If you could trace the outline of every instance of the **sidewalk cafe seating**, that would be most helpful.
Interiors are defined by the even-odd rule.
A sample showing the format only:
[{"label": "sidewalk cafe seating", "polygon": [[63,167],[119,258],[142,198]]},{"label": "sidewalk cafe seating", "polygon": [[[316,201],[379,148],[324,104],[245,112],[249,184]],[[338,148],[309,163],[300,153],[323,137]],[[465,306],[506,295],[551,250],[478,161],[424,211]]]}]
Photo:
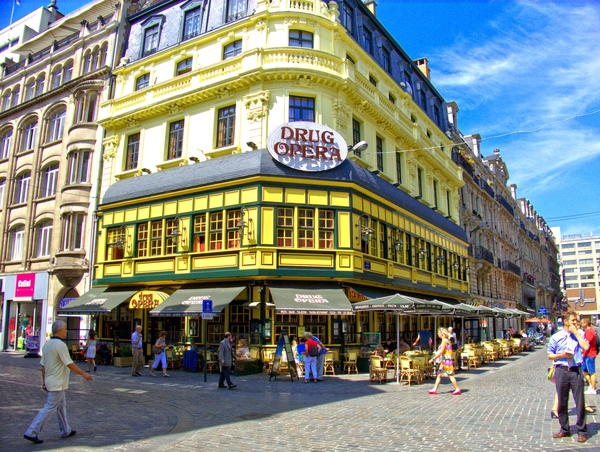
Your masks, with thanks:
[{"label": "sidewalk cafe seating", "polygon": [[423,354],[419,354],[412,357],[413,363],[414,368],[419,371],[420,375],[419,376],[421,380],[432,376],[432,368],[428,370],[428,362],[429,358],[428,355]]},{"label": "sidewalk cafe seating", "polygon": [[396,351],[392,351],[394,352],[389,353],[385,359],[384,360],[384,364],[386,368],[386,369],[390,369],[394,371],[394,378],[396,377],[397,365],[397,355]]},{"label": "sidewalk cafe seating", "polygon": [[207,359],[205,360],[206,370],[208,372],[219,372],[218,358],[215,355],[215,353],[207,351]]},{"label": "sidewalk cafe seating", "polygon": [[84,355],[80,354],[80,351],[77,345],[78,344],[71,344],[71,351],[70,349],[71,359],[74,361],[84,361],[85,359]]},{"label": "sidewalk cafe seating", "polygon": [[517,338],[512,338],[510,343],[511,345],[511,350],[513,354],[517,354],[521,352],[521,346],[522,340]]},{"label": "sidewalk cafe seating", "polygon": [[335,354],[332,352],[327,352],[325,356],[324,367],[324,375],[328,375],[328,373],[331,373],[331,375],[335,375]]},{"label": "sidewalk cafe seating", "polygon": [[485,349],[485,356],[487,361],[494,361],[498,360],[498,352],[497,352],[492,344],[488,342],[484,342],[483,344]]},{"label": "sidewalk cafe seating", "polygon": [[177,356],[177,354],[176,350],[172,349],[168,349],[164,352],[166,353],[167,365],[168,370],[169,368],[174,370],[181,369],[182,363],[182,358]]},{"label": "sidewalk cafe seating", "polygon": [[263,348],[261,351],[262,354],[263,370],[270,374],[272,368],[273,362],[274,352]]},{"label": "sidewalk cafe seating", "polygon": [[476,368],[481,366],[482,362],[479,356],[474,348],[470,348],[466,350],[467,356],[467,366],[468,368],[472,367]]},{"label": "sidewalk cafe seating", "polygon": [[348,352],[346,362],[345,360],[343,369],[348,371],[348,376],[352,370],[353,371],[357,374],[358,374],[358,369],[357,365],[358,353],[356,352]]},{"label": "sidewalk cafe seating", "polygon": [[413,380],[420,384],[421,382],[421,373],[419,369],[415,368],[413,359],[409,357],[405,356],[400,356],[400,372],[401,370],[400,378],[400,382],[407,382],[409,386]]},{"label": "sidewalk cafe seating", "polygon": [[387,381],[387,370],[383,364],[383,358],[376,356],[371,356],[370,361],[369,374],[370,372],[370,380],[369,378],[370,383],[377,380],[380,384]]}]

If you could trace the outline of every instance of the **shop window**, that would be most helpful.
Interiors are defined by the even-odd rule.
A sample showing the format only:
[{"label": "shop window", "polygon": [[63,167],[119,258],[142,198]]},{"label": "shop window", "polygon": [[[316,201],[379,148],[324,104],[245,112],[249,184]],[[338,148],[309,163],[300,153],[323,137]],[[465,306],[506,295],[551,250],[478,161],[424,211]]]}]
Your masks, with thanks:
[{"label": "shop window", "polygon": [[74,184],[87,183],[89,180],[89,172],[90,150],[77,150],[69,153],[68,158],[69,165],[68,184]]},{"label": "shop window", "polygon": [[202,18],[202,11],[200,7],[197,7],[192,9],[185,12],[184,25],[183,40],[187,40],[200,35]]},{"label": "shop window", "polygon": [[294,221],[293,212],[293,208],[277,208],[277,247],[293,247],[293,227]]},{"label": "shop window", "polygon": [[13,129],[8,129],[3,132],[0,139],[0,159],[7,159],[10,154],[10,148],[12,140],[13,133]]},{"label": "shop window", "polygon": [[139,257],[148,257],[148,248],[149,228],[147,223],[137,225],[137,230],[136,240],[137,256]]},{"label": "shop window", "polygon": [[223,212],[211,212],[210,215],[210,221],[209,225],[210,229],[209,236],[209,250],[221,250],[223,242]]},{"label": "shop window", "polygon": [[278,339],[280,335],[284,331],[286,331],[291,339],[298,336],[298,330],[299,316],[295,314],[275,314],[275,328],[274,330],[275,334],[274,338]]},{"label": "shop window", "polygon": [[25,151],[33,149],[35,145],[36,139],[38,122],[35,118],[24,125],[23,130],[22,143],[21,147],[21,151]]},{"label": "shop window", "polygon": [[24,226],[18,226],[13,228],[10,236],[11,240],[10,247],[10,255],[9,259],[13,261],[17,261],[21,260],[23,255],[24,237]]},{"label": "shop window", "polygon": [[194,232],[193,243],[193,252],[202,252],[206,250],[206,246],[205,242],[206,236],[206,222],[207,214],[202,214],[194,216],[194,227],[193,234]]},{"label": "shop window", "polygon": [[54,196],[56,194],[57,180],[59,168],[58,164],[52,163],[44,168],[43,170],[39,196],[42,198]]},{"label": "shop window", "polygon": [[216,148],[234,145],[235,131],[236,108],[234,104],[233,106],[226,107],[218,110],[218,128]]},{"label": "shop window", "polygon": [[313,34],[309,32],[301,30],[289,30],[289,46],[296,47],[309,48],[313,48]]},{"label": "shop window", "polygon": [[314,122],[315,114],[314,98],[301,97],[297,96],[290,96],[289,101],[289,122],[303,121]]},{"label": "shop window", "polygon": [[224,316],[222,312],[219,316],[214,316],[212,321],[207,322],[207,337],[209,345],[211,344],[218,345],[223,338],[223,334],[225,333],[224,324]]},{"label": "shop window", "polygon": [[145,88],[149,86],[150,78],[150,74],[144,74],[136,79],[136,83],[135,90],[140,90]]},{"label": "shop window", "polygon": [[36,257],[45,257],[51,255],[51,248],[52,226],[52,221],[47,220],[40,223],[37,227],[36,253]]},{"label": "shop window", "polygon": [[70,212],[64,214],[62,220],[62,235],[63,239],[62,246],[62,250],[81,250],[83,247],[85,214],[80,212]]},{"label": "shop window", "polygon": [[163,243],[163,223],[161,219],[157,221],[152,221],[150,227],[150,256],[158,256],[162,255]]},{"label": "shop window", "polygon": [[304,315],[304,321],[305,331],[309,331],[314,335],[318,337],[319,340],[325,342],[327,339],[327,315]]},{"label": "shop window", "polygon": [[17,176],[15,187],[14,203],[19,204],[26,203],[27,201],[30,184],[31,174],[29,171],[27,171]]},{"label": "shop window", "polygon": [[184,125],[184,121],[180,120],[169,124],[169,134],[168,151],[167,160],[181,158],[182,154],[183,142]]},{"label": "shop window", "polygon": [[286,332],[286,333],[290,339],[290,341],[294,338],[298,338],[298,327],[295,325],[288,325],[276,324],[274,329],[275,333],[275,339],[278,340],[281,334],[281,333]]},{"label": "shop window", "polygon": [[334,249],[334,211],[330,210],[319,209],[319,249]]},{"label": "shop window", "polygon": [[51,142],[59,140],[63,138],[64,127],[66,115],[66,110],[64,107],[59,109],[52,112],[48,120],[48,124],[46,142]]},{"label": "shop window", "polygon": [[300,208],[298,211],[298,248],[314,248],[314,236],[315,232],[314,211],[313,209],[309,209]]},{"label": "shop window", "polygon": [[224,47],[223,54],[223,60],[227,59],[232,58],[242,53],[242,40],[237,40],[227,45]]},{"label": "shop window", "polygon": [[108,228],[107,231],[107,237],[106,260],[109,261],[123,259],[126,240],[125,233],[126,232],[124,227]]},{"label": "shop window", "polygon": [[240,226],[241,214],[240,210],[232,210],[227,212],[227,248],[232,249],[239,248],[241,243],[240,236]]},{"label": "shop window", "polygon": [[127,146],[125,160],[125,170],[131,170],[137,168],[138,164],[139,153],[140,143],[140,134],[139,132],[128,136]]},{"label": "shop window", "polygon": [[179,76],[188,73],[192,71],[192,66],[193,60],[192,58],[188,58],[184,60],[177,63],[176,70],[176,76]]}]

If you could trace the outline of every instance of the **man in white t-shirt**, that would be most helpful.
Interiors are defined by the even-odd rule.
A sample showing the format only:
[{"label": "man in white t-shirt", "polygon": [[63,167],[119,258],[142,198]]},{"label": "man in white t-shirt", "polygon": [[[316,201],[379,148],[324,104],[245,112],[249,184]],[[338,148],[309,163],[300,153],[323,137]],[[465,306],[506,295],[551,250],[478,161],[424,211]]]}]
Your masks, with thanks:
[{"label": "man in white t-shirt", "polygon": [[62,437],[66,438],[75,435],[77,431],[70,429],[67,420],[65,391],[68,387],[70,370],[80,375],[87,380],[92,380],[91,376],[83,371],[73,363],[67,347],[63,341],[66,337],[67,333],[65,321],[57,320],[52,325],[52,337],[42,348],[41,370],[42,378],[42,389],[47,390],[47,399],[44,406],[37,415],[25,433],[24,438],[37,444],[44,442],[38,437],[49,417],[56,411],[58,415],[59,426]]}]

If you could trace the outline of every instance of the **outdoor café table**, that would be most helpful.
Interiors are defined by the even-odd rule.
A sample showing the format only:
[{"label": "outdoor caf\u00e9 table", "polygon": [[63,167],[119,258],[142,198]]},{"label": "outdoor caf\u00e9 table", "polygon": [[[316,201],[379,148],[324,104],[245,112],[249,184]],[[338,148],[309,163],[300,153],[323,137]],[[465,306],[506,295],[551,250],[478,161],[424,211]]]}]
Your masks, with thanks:
[{"label": "outdoor caf\u00e9 table", "polygon": [[196,351],[192,350],[187,350],[183,352],[183,370],[189,371],[196,372],[198,368],[198,355]]}]

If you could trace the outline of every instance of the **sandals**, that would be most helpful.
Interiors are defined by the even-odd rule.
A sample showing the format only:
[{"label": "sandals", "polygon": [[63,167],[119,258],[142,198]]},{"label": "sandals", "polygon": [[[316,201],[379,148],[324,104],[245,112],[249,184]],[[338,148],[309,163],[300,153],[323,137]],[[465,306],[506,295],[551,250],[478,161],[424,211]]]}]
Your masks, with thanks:
[{"label": "sandals", "polygon": [[591,413],[595,413],[596,411],[596,409],[589,407],[591,406],[586,406],[585,409],[586,412]]},{"label": "sandals", "polygon": [[152,378],[153,377],[155,376],[154,372],[153,372],[149,374]]},{"label": "sandals", "polygon": [[164,374],[163,377],[171,377],[167,374]]}]

